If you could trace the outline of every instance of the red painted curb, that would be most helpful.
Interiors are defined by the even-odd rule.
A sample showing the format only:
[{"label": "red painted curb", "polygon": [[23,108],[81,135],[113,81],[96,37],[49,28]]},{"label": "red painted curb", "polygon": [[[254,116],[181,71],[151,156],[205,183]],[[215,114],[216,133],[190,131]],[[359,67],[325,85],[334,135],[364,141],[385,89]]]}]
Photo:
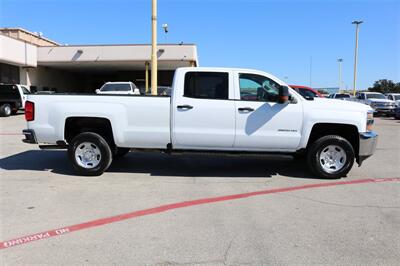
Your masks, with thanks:
[{"label": "red painted curb", "polygon": [[367,183],[390,182],[400,181],[400,178],[383,178],[381,179],[364,179],[349,181],[342,181],[322,183],[312,184],[283,188],[270,189],[253,192],[223,196],[200,199],[169,204],[147,209],[132,212],[95,220],[60,228],[21,237],[1,242],[0,243],[0,249],[4,249],[28,243],[39,240],[61,235],[81,230],[112,223],[134,218],[163,212],[175,209],[193,206],[245,198],[262,195],[287,192],[306,189],[344,185]]}]

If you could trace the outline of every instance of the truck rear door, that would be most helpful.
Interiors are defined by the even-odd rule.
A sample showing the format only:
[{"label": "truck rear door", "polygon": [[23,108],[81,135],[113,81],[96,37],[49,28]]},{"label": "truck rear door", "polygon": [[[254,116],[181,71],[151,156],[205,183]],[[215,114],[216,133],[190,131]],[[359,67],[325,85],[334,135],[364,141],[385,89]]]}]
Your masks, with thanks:
[{"label": "truck rear door", "polygon": [[233,86],[231,73],[228,71],[201,71],[197,70],[193,71],[182,72],[181,82],[174,85],[180,87],[180,90],[175,89],[173,97],[172,110],[173,115],[172,128],[172,140],[175,149],[202,149],[211,150],[232,149],[235,135],[235,104],[233,100]]}]

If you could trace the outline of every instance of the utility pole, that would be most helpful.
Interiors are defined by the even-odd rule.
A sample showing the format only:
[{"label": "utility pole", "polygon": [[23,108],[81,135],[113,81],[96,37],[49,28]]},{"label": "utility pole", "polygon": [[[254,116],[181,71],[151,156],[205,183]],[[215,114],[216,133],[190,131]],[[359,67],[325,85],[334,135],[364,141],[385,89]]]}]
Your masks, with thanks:
[{"label": "utility pole", "polygon": [[342,64],[343,60],[344,59],[341,58],[337,59],[337,60],[339,64],[339,93],[343,92],[342,91]]},{"label": "utility pole", "polygon": [[151,58],[151,94],[153,95],[157,95],[157,73],[158,69],[157,54],[157,0],[152,0],[152,14],[151,18],[152,24],[152,37]]},{"label": "utility pole", "polygon": [[362,21],[354,21],[351,23],[356,25],[356,31],[355,48],[354,66],[354,70],[353,87],[353,96],[357,95],[356,94],[356,86],[357,70],[358,52],[358,41],[359,25],[364,22]]},{"label": "utility pole", "polygon": [[312,56],[310,56],[309,71],[309,87],[312,87]]}]

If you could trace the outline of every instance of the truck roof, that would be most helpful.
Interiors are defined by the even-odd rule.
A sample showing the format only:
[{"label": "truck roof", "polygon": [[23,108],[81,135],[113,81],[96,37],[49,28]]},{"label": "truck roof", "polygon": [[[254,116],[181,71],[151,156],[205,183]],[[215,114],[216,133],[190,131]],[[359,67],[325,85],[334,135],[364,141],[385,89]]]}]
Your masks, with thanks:
[{"label": "truck roof", "polygon": [[381,94],[383,93],[377,92],[360,92],[358,93],[372,94]]},{"label": "truck roof", "polygon": [[262,72],[264,71],[254,69],[238,68],[220,67],[181,67],[177,69],[189,70],[204,71],[211,71],[209,70],[216,71],[245,71],[258,72]]}]

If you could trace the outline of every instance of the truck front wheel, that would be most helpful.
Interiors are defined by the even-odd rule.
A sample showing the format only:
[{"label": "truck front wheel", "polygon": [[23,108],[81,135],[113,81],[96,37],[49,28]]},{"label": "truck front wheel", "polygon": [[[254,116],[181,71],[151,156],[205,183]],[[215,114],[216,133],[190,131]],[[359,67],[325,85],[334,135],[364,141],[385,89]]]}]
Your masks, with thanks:
[{"label": "truck front wheel", "polygon": [[329,135],[320,138],[311,145],[308,151],[307,158],[309,167],[312,173],[313,173],[320,177],[333,179],[338,178],[345,176],[351,169],[353,165],[355,157],[354,150],[351,144],[344,138],[340,136],[334,135]]},{"label": "truck front wheel", "polygon": [[112,161],[112,153],[110,148],[106,140],[101,136],[95,133],[90,132],[86,132],[80,134],[73,138],[69,146],[68,151],[69,157],[75,170],[81,175],[90,176],[96,176],[100,175],[109,168]]}]

